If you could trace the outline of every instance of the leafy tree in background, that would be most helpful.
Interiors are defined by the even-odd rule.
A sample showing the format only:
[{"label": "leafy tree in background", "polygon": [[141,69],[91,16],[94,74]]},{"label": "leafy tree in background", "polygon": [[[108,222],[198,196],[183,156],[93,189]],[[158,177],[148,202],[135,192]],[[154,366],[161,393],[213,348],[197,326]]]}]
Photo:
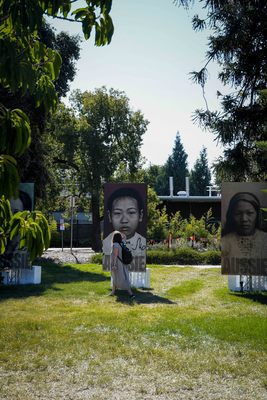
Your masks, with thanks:
[{"label": "leafy tree in background", "polygon": [[150,239],[156,240],[158,241],[166,239],[168,234],[168,228],[167,230],[168,222],[168,217],[165,209],[160,210],[158,206],[160,205],[160,201],[155,191],[149,185],[148,188],[147,198],[148,206],[148,216],[147,237]]},{"label": "leafy tree in background", "polygon": [[193,168],[190,173],[190,195],[200,196],[204,196],[207,195],[207,190],[206,186],[210,185],[211,179],[211,175],[210,170],[208,165],[207,152],[206,148],[203,147],[200,153],[199,157],[196,161]]},{"label": "leafy tree in background", "polygon": [[193,27],[196,31],[205,29],[207,27],[213,31],[213,35],[209,36],[206,64],[200,71],[192,73],[192,79],[204,88],[207,78],[207,67],[210,61],[218,61],[220,68],[220,72],[218,76],[222,83],[233,88],[232,92],[225,95],[218,92],[218,96],[221,100],[221,111],[196,110],[196,119],[203,128],[212,131],[217,139],[224,147],[224,156],[220,157],[215,165],[215,172],[220,179],[245,181],[249,180],[260,180],[266,178],[266,137],[267,105],[262,96],[267,86],[267,42],[266,38],[267,24],[267,3],[258,0],[216,1],[208,0],[204,2],[203,8],[207,10],[207,17],[203,20],[196,15],[193,19]]},{"label": "leafy tree in background", "polygon": [[155,165],[151,164],[149,167],[144,170],[144,182],[151,186],[156,192],[159,195],[163,193],[166,194],[164,191],[164,187],[166,186],[166,172],[165,165]]},{"label": "leafy tree in background", "polygon": [[[72,8],[74,2],[70,0],[58,0],[57,2],[49,0],[22,1],[12,0],[1,0],[0,5],[0,126],[1,130],[0,143],[0,201],[1,217],[0,240],[0,254],[4,256],[9,240],[16,234],[20,234],[20,247],[28,246],[31,256],[39,255],[48,244],[47,223],[41,214],[25,212],[12,216],[7,198],[18,195],[18,187],[19,179],[16,158],[22,155],[31,144],[31,129],[35,124],[27,107],[23,110],[17,106],[12,105],[13,95],[20,99],[26,96],[31,96],[31,101],[39,111],[40,115],[56,110],[57,102],[57,93],[53,82],[60,76],[61,58],[58,52],[46,46],[41,37],[41,30],[44,25],[44,16],[68,18],[71,14],[74,20],[81,22],[84,35],[87,40],[90,36],[92,28],[95,28],[95,44],[102,45],[109,43],[113,33],[112,21],[109,15],[111,7],[111,0],[95,0],[87,1],[85,7],[76,10]],[[14,220],[16,227],[12,225]],[[35,249],[31,253],[31,248]]]},{"label": "leafy tree in background", "polygon": [[144,178],[144,182],[148,184],[152,188],[156,191],[157,182],[158,180],[160,175],[161,175],[163,170],[163,166],[159,165],[150,164],[144,171],[145,171]]},{"label": "leafy tree in background", "polygon": [[79,35],[70,35],[66,32],[62,32],[56,33],[49,23],[45,22],[41,28],[40,33],[40,40],[48,47],[59,52],[62,62],[58,78],[54,81],[55,88],[58,95],[59,99],[66,96],[69,90],[69,83],[73,81],[76,73],[76,63],[80,57],[80,45],[81,39]]},{"label": "leafy tree in background", "polygon": [[140,111],[133,112],[130,107],[129,100],[124,92],[117,91],[112,88],[108,91],[104,86],[92,92],[87,92],[75,91],[72,95],[72,102],[79,117],[79,144],[76,161],[79,171],[77,175],[82,183],[81,191],[91,193],[91,200],[93,224],[93,241],[92,246],[94,250],[100,250],[102,246],[100,236],[100,214],[99,201],[102,190],[102,184],[112,178],[118,168],[122,168],[132,174],[137,172],[141,155],[140,150],[142,142],[142,137],[146,131],[148,122],[144,117]]},{"label": "leafy tree in background", "polygon": [[2,131],[0,147],[0,193],[8,196],[17,195],[17,188],[19,180],[15,157],[20,156],[29,147],[31,138],[31,123],[26,111],[10,107],[9,98],[14,94],[19,98],[27,94],[32,96],[32,100],[37,108],[43,113],[55,110],[57,103],[57,95],[53,81],[58,78],[61,65],[61,58],[58,52],[46,46],[40,38],[40,32],[44,24],[44,15],[67,18],[72,15],[73,19],[81,22],[85,38],[89,38],[92,28],[96,30],[95,41],[96,45],[102,45],[110,42],[113,32],[113,26],[109,14],[111,7],[111,0],[102,1],[94,0],[87,2],[86,7],[75,10],[72,9],[73,1],[60,0],[56,2],[49,0],[22,1],[18,3],[14,0],[3,0],[0,4],[0,48],[1,52],[0,67],[0,87],[6,94],[1,96],[0,117],[0,124]]},{"label": "leafy tree in background", "polygon": [[[47,184],[53,185],[52,179],[54,174],[49,165],[50,156],[47,150],[47,141],[49,141],[44,132],[46,123],[50,116],[46,113],[41,111],[40,107],[36,107],[31,95],[26,93],[23,97],[19,98],[14,94],[12,101],[13,105],[16,105],[24,110],[28,110],[31,122],[31,145],[17,160],[20,177],[23,182],[35,182],[35,194],[37,198],[43,198],[47,197]],[[62,61],[60,72],[58,78],[54,82],[57,95],[59,99],[66,94],[69,89],[69,82],[73,80],[75,75],[75,63],[79,58],[80,49],[79,46],[79,38],[76,36],[70,36],[66,33],[62,32],[57,35],[46,23],[41,30],[40,36],[42,40],[48,47],[58,51],[61,57]]]},{"label": "leafy tree in background", "polygon": [[43,211],[49,214],[49,210],[64,209],[68,206],[69,200],[66,196],[71,194],[80,193],[79,190],[75,184],[77,179],[77,173],[79,169],[77,162],[76,156],[79,144],[79,124],[78,119],[75,115],[73,110],[60,103],[57,108],[56,112],[48,118],[45,129],[42,135],[43,151],[46,156],[45,161],[45,167],[49,175],[49,183],[46,187],[46,195],[36,201]]},{"label": "leafy tree in background", "polygon": [[125,167],[125,162],[121,162],[111,178],[110,178],[109,182],[120,183],[146,183],[145,179],[146,173],[146,172],[142,167],[142,159],[140,156],[140,160],[138,163],[136,171],[130,173],[126,166]]}]

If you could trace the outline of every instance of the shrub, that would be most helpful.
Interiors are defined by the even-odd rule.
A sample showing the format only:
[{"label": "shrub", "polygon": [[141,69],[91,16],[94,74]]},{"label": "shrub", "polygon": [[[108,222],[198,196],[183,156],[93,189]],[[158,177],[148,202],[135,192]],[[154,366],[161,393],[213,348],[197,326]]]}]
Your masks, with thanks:
[{"label": "shrub", "polygon": [[203,259],[203,264],[212,265],[220,265],[221,263],[221,252],[217,250],[211,250],[206,252],[205,252],[201,254],[201,255]]},{"label": "shrub", "polygon": [[98,264],[102,264],[102,253],[97,253],[93,255],[91,259],[92,261],[92,263]]},{"label": "shrub", "polygon": [[[172,265],[220,265],[221,261],[221,255],[220,251],[215,251],[199,252],[191,248],[180,248],[182,249],[170,250],[147,250],[147,264]],[[102,253],[97,253],[92,256],[92,263],[98,264],[102,264]]]},{"label": "shrub", "polygon": [[193,249],[189,248],[182,248],[184,249],[170,250],[172,251],[152,250],[147,251],[147,264],[164,264],[171,265],[178,264],[176,265],[189,264],[195,265],[202,264],[202,258],[200,253]]},{"label": "shrub", "polygon": [[50,243],[51,247],[60,247],[61,245],[62,240],[61,237],[61,232],[56,230],[52,230],[54,231],[51,231],[51,241]]}]

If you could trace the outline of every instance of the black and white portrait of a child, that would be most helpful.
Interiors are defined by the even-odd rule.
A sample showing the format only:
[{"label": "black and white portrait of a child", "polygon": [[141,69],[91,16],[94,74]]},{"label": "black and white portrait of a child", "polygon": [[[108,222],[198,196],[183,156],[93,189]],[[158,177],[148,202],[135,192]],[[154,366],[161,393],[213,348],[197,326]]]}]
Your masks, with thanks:
[{"label": "black and white portrait of a child", "polygon": [[146,185],[142,184],[105,184],[105,211],[104,228],[103,251],[104,255],[109,256],[111,253],[113,232],[118,231],[122,234],[124,241],[129,249],[131,250],[133,257],[133,261],[130,267],[130,270],[136,270],[140,271],[145,269],[146,243]]}]

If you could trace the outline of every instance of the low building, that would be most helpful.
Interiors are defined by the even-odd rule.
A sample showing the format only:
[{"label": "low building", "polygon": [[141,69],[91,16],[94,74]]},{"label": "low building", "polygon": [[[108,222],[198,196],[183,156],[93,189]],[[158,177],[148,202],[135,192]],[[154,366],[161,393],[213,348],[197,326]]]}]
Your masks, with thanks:
[{"label": "low building", "polygon": [[221,222],[221,196],[186,196],[158,196],[161,201],[161,207],[166,207],[166,211],[168,215],[174,214],[178,211],[180,211],[182,217],[188,219],[191,214],[198,219],[200,218],[210,210],[212,211],[212,216],[215,222]]}]

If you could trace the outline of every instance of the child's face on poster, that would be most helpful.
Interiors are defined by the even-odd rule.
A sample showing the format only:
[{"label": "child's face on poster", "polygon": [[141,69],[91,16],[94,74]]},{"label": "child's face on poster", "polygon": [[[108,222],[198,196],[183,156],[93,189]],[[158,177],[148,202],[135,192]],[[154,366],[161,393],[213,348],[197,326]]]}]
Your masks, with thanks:
[{"label": "child's face on poster", "polygon": [[128,197],[119,197],[113,201],[111,213],[109,211],[109,219],[112,224],[114,229],[119,231],[126,236],[127,239],[131,238],[135,233],[137,229],[139,222],[141,222],[143,218],[143,210],[139,211],[138,204],[137,200],[135,198],[126,196]]}]

